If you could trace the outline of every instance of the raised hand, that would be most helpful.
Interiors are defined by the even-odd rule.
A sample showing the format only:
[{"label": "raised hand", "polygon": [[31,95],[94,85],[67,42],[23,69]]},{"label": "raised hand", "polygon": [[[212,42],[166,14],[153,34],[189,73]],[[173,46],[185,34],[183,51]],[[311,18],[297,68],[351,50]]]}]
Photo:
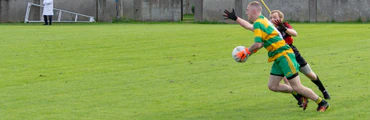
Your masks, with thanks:
[{"label": "raised hand", "polygon": [[236,21],[238,17],[235,15],[235,12],[233,8],[231,14],[228,10],[224,10],[224,13],[226,14],[222,15],[226,18],[224,19],[230,19]]}]

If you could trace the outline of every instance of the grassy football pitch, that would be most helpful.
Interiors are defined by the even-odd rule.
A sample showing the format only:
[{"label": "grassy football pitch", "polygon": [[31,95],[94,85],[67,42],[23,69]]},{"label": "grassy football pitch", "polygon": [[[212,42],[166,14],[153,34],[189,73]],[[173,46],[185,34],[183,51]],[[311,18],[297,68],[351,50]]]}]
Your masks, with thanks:
[{"label": "grassy football pitch", "polygon": [[[370,119],[369,101],[370,97],[370,63],[370,24],[292,24],[299,34],[294,43],[330,92],[332,99],[328,101],[332,108],[323,113],[316,112],[317,104],[311,100],[306,111],[300,109],[292,95],[272,92],[268,89],[267,85],[271,63],[267,63],[267,53],[264,48],[249,58],[246,63],[236,63],[231,56],[232,49],[239,45],[250,46],[253,42],[253,33],[245,30],[238,25],[222,24],[180,24],[166,23],[164,24],[57,24],[50,26],[19,24],[0,24],[0,59],[1,63],[0,72],[0,119],[7,120],[46,119],[81,120],[104,119],[108,120],[121,119],[131,120],[135,119],[152,120],[162,119],[166,120],[189,119],[197,120],[202,119],[220,119],[253,120],[274,119],[278,120],[295,119],[311,120],[332,119]],[[321,96],[323,96],[312,82],[301,74],[301,80],[302,84],[309,87]]]}]

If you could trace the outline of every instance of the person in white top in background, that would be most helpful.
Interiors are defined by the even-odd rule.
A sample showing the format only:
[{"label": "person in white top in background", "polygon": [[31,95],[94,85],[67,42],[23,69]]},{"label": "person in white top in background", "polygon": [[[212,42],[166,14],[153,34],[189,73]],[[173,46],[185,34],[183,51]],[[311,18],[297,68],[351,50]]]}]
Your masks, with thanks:
[{"label": "person in white top in background", "polygon": [[[53,10],[53,0],[44,0],[43,3],[44,7],[43,11],[43,15],[45,23],[44,25],[52,25],[52,16],[54,15]],[[48,22],[49,19],[49,24]]]}]

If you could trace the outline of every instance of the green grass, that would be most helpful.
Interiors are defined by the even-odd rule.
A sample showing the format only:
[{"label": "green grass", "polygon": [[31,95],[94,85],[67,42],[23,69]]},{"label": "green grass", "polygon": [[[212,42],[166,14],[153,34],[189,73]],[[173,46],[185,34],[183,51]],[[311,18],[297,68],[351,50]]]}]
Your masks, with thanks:
[{"label": "green grass", "polygon": [[[267,85],[271,63],[267,63],[267,50],[261,50],[253,56],[244,64],[236,63],[231,56],[231,52],[234,47],[239,45],[250,46],[253,42],[253,33],[243,29],[238,25],[216,24],[72,24],[57,24],[50,26],[15,24],[0,24],[0,50],[1,55],[0,80],[0,119],[9,120],[42,119],[64,120],[121,119],[134,120],[163,119],[167,120],[182,119],[191,119],[195,120],[204,119],[244,119],[251,120],[274,119],[278,120],[293,119],[313,120],[326,119],[370,119],[369,101],[370,95],[369,71],[370,47],[370,29],[369,24],[292,24],[299,34],[295,39],[295,44],[320,78],[333,97],[329,102],[332,108],[326,112],[322,113],[316,112],[317,105],[311,100],[306,111],[299,109],[292,95],[272,92],[268,90]],[[312,82],[305,77],[301,76],[302,84],[311,88],[318,94],[319,91]]]},{"label": "green grass", "polygon": [[194,22],[194,18],[195,20],[194,15],[195,14],[184,14],[183,17],[183,21],[181,22]]}]

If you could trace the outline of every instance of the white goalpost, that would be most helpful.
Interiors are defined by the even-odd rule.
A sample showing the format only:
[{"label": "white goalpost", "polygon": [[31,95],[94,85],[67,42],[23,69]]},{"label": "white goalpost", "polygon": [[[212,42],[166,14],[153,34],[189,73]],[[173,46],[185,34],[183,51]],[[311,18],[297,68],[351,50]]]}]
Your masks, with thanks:
[{"label": "white goalpost", "polygon": [[[55,22],[95,22],[95,20],[93,16],[84,15],[82,14],[69,11],[65,10],[58,9],[54,8],[54,11],[57,11],[56,14],[58,16],[57,20],[52,21]],[[43,22],[43,18],[41,17],[40,16],[40,20],[29,20],[31,9],[32,6],[43,8],[43,6],[41,5],[36,4],[32,3],[28,3],[27,7],[26,12],[24,23],[41,22]],[[63,17],[63,13],[66,14],[70,14],[64,16],[69,16],[69,18],[61,18]],[[79,20],[80,17],[83,20]]]}]

